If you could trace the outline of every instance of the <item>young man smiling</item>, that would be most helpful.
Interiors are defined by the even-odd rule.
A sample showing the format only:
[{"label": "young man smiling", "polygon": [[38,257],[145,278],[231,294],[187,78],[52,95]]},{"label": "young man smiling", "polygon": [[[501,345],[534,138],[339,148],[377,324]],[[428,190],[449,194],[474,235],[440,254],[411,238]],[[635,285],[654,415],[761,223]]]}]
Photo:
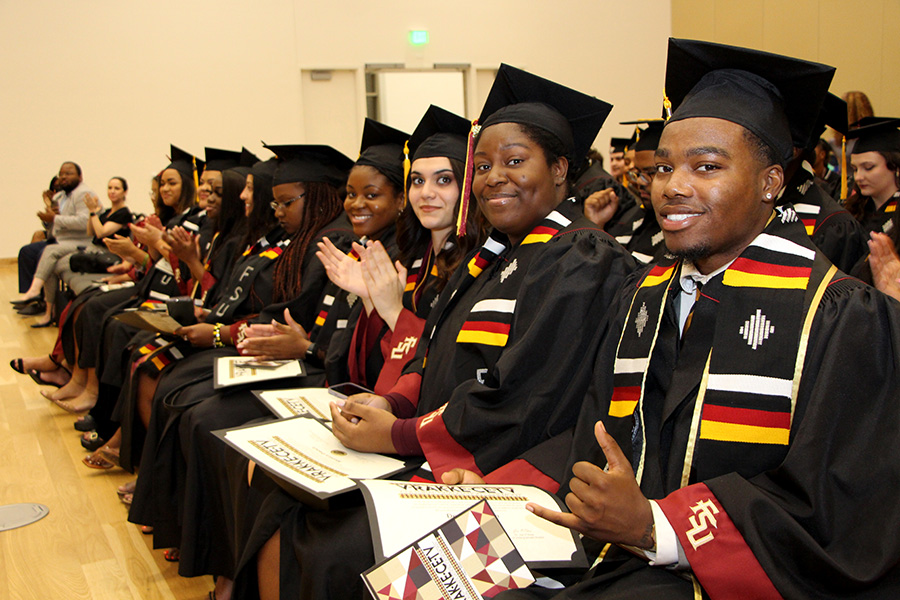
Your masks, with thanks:
[{"label": "young man smiling", "polygon": [[596,362],[594,386],[576,427],[563,490],[570,514],[531,506],[534,513],[584,533],[601,558],[582,580],[564,590],[534,589],[533,596],[565,598],[753,598],[896,597],[900,591],[900,512],[893,509],[900,461],[884,449],[896,446],[900,422],[896,404],[900,313],[895,302],[841,273],[815,248],[791,206],[773,208],[792,149],[789,123],[811,128],[834,71],[830,67],[740,48],[675,39],[670,40],[666,87],[675,109],[663,132],[656,154],[657,174],[650,194],[673,259],[660,261],[625,282],[612,328]]}]

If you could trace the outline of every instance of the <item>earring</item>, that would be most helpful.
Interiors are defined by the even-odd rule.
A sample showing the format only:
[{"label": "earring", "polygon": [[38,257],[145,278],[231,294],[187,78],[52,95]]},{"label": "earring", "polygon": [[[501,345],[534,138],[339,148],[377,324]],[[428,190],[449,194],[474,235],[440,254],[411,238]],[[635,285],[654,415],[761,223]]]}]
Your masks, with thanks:
[{"label": "earring", "polygon": [[771,193],[767,193],[766,195],[766,199],[769,200],[773,199],[772,198],[772,194]]}]

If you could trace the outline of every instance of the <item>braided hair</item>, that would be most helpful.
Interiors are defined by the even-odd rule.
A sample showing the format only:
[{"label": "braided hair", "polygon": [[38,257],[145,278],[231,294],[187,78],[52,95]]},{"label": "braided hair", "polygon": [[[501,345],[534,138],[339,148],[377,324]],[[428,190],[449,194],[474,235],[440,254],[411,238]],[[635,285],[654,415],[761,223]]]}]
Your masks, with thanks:
[{"label": "braided hair", "polygon": [[302,225],[293,237],[276,264],[273,276],[274,284],[273,300],[277,303],[286,301],[298,296],[301,290],[303,260],[312,241],[323,228],[340,215],[343,209],[342,199],[337,188],[325,182],[310,182],[303,183],[305,190]]}]

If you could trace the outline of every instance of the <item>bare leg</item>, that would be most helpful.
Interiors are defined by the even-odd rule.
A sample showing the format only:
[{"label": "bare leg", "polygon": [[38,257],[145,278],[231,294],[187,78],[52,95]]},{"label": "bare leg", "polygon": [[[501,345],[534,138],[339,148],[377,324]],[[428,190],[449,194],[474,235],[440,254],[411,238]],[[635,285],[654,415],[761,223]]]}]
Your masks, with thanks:
[{"label": "bare leg", "polygon": [[37,357],[27,357],[22,359],[23,363],[23,367],[26,371],[33,370],[44,372],[54,371],[60,367],[51,359],[49,355],[44,355]]},{"label": "bare leg", "polygon": [[137,399],[137,412],[144,426],[148,427],[151,416],[153,399],[158,385],[158,379],[151,378],[145,374],[138,372]]},{"label": "bare leg", "polygon": [[39,295],[44,285],[45,281],[35,276],[32,281],[31,285],[28,290],[27,290],[16,299],[18,300],[23,300],[35,297]]},{"label": "bare leg", "polygon": [[280,595],[280,528],[261,549],[258,554],[257,561],[259,595],[261,600],[278,600]]},{"label": "bare leg", "polygon": [[54,305],[50,301],[46,301],[46,307],[45,312],[42,319],[39,320],[37,324],[43,325],[49,323],[53,320],[53,315]]},{"label": "bare leg", "polygon": [[215,593],[214,591],[215,600],[230,600],[232,595],[234,581],[225,577],[220,576],[216,579],[215,586]]},{"label": "bare leg", "polygon": [[99,382],[97,378],[95,368],[84,369],[87,373],[87,380],[83,391],[76,396],[65,400],[50,398],[53,402],[65,410],[72,413],[80,413],[88,411],[96,404],[99,392]]},{"label": "bare leg", "polygon": [[54,392],[41,394],[53,401],[63,400],[76,397],[83,393],[91,376],[96,380],[96,375],[93,368],[84,369],[77,366],[76,364],[71,377],[68,383]]}]

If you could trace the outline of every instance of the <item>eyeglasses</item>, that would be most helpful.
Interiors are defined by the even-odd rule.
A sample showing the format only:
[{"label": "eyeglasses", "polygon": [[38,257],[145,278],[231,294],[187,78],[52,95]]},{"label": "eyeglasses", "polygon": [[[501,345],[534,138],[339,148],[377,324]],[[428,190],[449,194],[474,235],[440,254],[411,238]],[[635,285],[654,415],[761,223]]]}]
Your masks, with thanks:
[{"label": "eyeglasses", "polygon": [[302,194],[284,201],[274,201],[270,202],[270,206],[275,212],[280,208],[286,209],[295,202],[305,197],[305,193]]},{"label": "eyeglasses", "polygon": [[629,182],[636,185],[649,185],[652,181],[656,172],[655,168],[642,171],[635,168],[626,171],[625,176]]}]

